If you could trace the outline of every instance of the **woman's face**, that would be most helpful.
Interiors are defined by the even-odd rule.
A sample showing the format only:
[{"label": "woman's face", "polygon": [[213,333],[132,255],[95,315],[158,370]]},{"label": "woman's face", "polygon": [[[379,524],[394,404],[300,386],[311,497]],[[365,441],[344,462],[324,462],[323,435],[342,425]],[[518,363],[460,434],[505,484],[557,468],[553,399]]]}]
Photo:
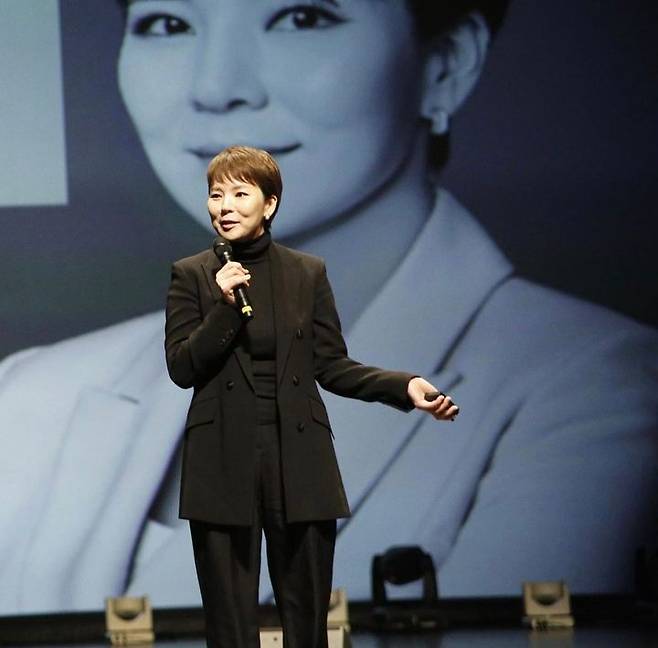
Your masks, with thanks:
[{"label": "woman's face", "polygon": [[319,0],[301,3],[278,0],[131,0],[119,63],[119,82],[122,95],[154,170],[179,204],[202,224],[207,224],[204,206],[206,167],[211,158],[228,145],[241,144],[269,150],[278,160],[284,180],[284,212],[277,222],[277,234],[282,237],[298,234],[352,209],[375,193],[404,163],[420,124],[419,109],[423,60],[413,31],[413,19],[402,0]]},{"label": "woman's face", "polygon": [[270,218],[276,206],[276,197],[272,196],[266,198],[259,186],[239,179],[227,178],[223,180],[217,180],[211,185],[208,196],[207,205],[213,229],[220,235],[230,241],[240,241],[253,240],[263,234],[265,230],[265,220]]}]

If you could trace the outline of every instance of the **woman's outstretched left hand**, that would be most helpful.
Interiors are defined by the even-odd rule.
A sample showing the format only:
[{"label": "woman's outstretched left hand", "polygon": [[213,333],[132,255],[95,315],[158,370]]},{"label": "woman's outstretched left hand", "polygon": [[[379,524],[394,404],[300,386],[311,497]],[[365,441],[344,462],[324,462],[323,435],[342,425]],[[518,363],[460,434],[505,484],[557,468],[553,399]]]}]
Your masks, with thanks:
[{"label": "woman's outstretched left hand", "polygon": [[[436,420],[454,420],[460,410],[449,395],[444,394],[426,380],[420,377],[415,377],[409,381],[407,391],[409,397],[413,404],[416,408],[427,412],[433,416]],[[431,398],[436,394],[436,398]],[[431,399],[426,400],[426,396]]]}]

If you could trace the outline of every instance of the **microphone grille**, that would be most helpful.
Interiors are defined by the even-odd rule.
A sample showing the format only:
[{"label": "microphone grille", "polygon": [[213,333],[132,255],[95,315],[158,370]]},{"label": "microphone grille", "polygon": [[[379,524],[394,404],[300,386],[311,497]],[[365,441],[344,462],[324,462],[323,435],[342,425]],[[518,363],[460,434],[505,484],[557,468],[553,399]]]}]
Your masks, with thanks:
[{"label": "microphone grille", "polygon": [[217,236],[213,242],[213,249],[216,255],[224,253],[232,254],[232,247],[229,241],[228,241],[221,236]]}]

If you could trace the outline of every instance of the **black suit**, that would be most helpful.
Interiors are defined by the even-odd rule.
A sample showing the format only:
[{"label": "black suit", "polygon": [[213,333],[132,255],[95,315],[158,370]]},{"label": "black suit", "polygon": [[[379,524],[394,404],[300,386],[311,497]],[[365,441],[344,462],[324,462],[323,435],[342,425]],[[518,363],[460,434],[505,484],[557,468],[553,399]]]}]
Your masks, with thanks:
[{"label": "black suit", "polygon": [[[225,303],[214,278],[220,264],[211,250],[174,263],[167,304],[166,345],[167,366],[172,380],[181,387],[195,387],[185,429],[180,516],[191,520],[197,567],[205,608],[220,606],[218,583],[222,578],[208,573],[245,572],[221,591],[234,593],[239,588],[242,610],[225,612],[216,627],[234,623],[234,634],[218,634],[212,645],[257,645],[253,632],[244,630],[253,623],[254,567],[263,523],[268,541],[280,543],[269,563],[278,602],[300,587],[318,592],[316,605],[304,615],[316,617],[299,646],[326,645],[326,629],[323,634],[331,577],[336,519],[350,514],[336,459],[328,417],[316,383],[335,393],[368,401],[380,401],[405,410],[411,409],[406,386],[413,375],[365,366],[348,357],[323,260],[272,243],[267,251],[272,284],[276,338],[276,397],[283,510],[264,517],[258,505],[255,475],[259,446],[259,429],[251,359],[244,347],[243,323],[236,308]],[[283,617],[312,593],[303,591],[289,608],[279,605]],[[321,564],[316,581],[309,582],[307,573],[316,571],[316,562]],[[291,551],[292,545],[305,547],[302,557]],[[303,622],[291,617],[289,628]],[[226,563],[225,554],[236,554]],[[242,553],[235,547],[246,546]]]},{"label": "black suit", "polygon": [[[167,304],[166,345],[167,365],[172,380],[182,388],[194,387],[185,433],[180,517],[222,524],[250,525],[254,502],[252,483],[244,476],[253,474],[254,459],[255,399],[250,358],[240,345],[241,319],[236,309],[223,301],[214,277],[220,265],[211,250],[174,263]],[[411,374],[387,371],[362,365],[348,357],[323,260],[272,243],[269,248],[274,296],[277,348],[276,355],[283,477],[287,521],[333,519],[350,515],[332,444],[330,424],[315,381],[331,392],[362,400],[383,402],[404,409],[411,409],[406,390]]]}]

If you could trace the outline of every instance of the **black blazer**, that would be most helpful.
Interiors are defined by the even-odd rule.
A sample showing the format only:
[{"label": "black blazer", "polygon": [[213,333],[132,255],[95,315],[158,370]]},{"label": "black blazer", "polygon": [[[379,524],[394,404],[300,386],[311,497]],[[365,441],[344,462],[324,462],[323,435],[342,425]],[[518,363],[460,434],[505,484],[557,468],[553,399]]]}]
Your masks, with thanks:
[{"label": "black blazer", "polygon": [[[237,310],[224,302],[214,277],[220,265],[210,249],[174,263],[166,310],[166,356],[169,375],[178,386],[195,388],[185,428],[180,505],[180,517],[213,523],[243,525],[251,524],[254,512],[256,401],[250,357],[242,345],[243,322]],[[349,358],[323,260],[271,242],[269,249],[273,290],[276,337],[277,395],[281,440],[282,470],[287,521],[331,519],[350,515],[334,451],[329,420],[316,383],[337,394],[367,401],[379,401],[407,411],[413,408],[407,397],[407,383],[414,375],[365,366]]]}]

